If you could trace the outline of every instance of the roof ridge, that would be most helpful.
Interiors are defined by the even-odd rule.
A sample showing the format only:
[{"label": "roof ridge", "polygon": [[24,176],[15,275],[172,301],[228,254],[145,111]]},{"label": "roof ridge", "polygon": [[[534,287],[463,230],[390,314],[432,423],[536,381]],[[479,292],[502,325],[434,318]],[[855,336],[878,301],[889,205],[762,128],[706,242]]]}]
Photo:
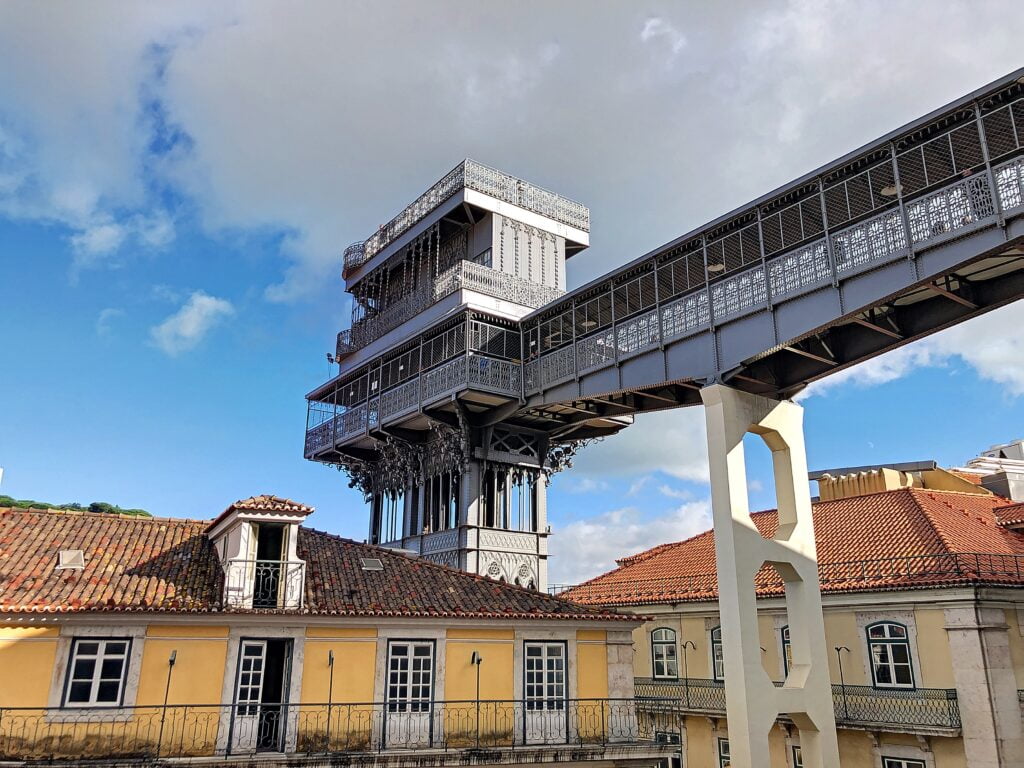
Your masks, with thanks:
[{"label": "roof ridge", "polygon": [[151,515],[138,515],[125,512],[120,513],[104,512],[92,512],[87,509],[30,507],[0,507],[0,513],[10,512],[25,513],[40,513],[69,516],[87,516],[91,518],[104,518],[122,520],[132,520],[150,523],[156,522],[190,524],[205,524],[207,521],[190,518],[159,517]]}]

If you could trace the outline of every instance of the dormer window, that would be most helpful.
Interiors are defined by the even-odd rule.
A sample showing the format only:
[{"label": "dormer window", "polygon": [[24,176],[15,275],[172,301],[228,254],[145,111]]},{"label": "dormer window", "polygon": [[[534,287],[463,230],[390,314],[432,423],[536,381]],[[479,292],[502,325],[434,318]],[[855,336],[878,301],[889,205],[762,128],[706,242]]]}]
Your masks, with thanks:
[{"label": "dormer window", "polygon": [[230,507],[208,527],[207,534],[216,547],[224,572],[224,605],[230,609],[289,610],[301,608],[304,594],[305,562],[298,558],[297,547],[300,523],[314,510],[298,503],[272,496],[259,496],[237,502]]}]

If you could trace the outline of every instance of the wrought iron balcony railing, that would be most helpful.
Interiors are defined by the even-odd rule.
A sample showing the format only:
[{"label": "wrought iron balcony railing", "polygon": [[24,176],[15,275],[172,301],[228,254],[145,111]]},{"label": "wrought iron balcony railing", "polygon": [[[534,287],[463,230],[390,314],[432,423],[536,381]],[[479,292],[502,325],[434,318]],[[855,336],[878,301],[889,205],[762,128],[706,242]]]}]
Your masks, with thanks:
[{"label": "wrought iron balcony railing", "polygon": [[[960,714],[955,690],[923,688],[911,689],[883,689],[866,686],[833,684],[832,689],[837,725],[852,727],[887,727],[902,730],[955,730],[960,728]],[[637,706],[641,712],[664,713],[726,714],[725,686],[723,682],[699,678],[682,678],[678,680],[660,680],[648,678],[636,678],[635,686]]]},{"label": "wrought iron balcony railing", "polygon": [[309,418],[305,443],[305,455],[309,457],[324,449],[338,445],[394,420],[413,412],[422,405],[444,395],[466,388],[471,388],[512,397],[519,397],[522,385],[520,363],[480,354],[472,353],[459,355],[444,363],[419,374],[358,405],[349,407],[314,401],[309,402]]},{"label": "wrought iron balcony railing", "polygon": [[296,561],[246,559],[230,559],[223,562],[224,577],[224,605],[230,608],[263,609],[297,609],[302,607],[304,592],[305,562]]},{"label": "wrought iron balcony railing", "polygon": [[344,251],[344,266],[346,271],[359,267],[411,228],[461,189],[469,188],[584,231],[589,231],[589,211],[586,206],[497,170],[468,159],[462,162],[364,242],[353,243]]},{"label": "wrought iron balcony railing", "polygon": [[462,289],[471,290],[533,309],[538,308],[564,294],[562,290],[531,282],[522,278],[465,260],[461,260],[439,275],[432,283],[404,296],[380,312],[355,322],[351,328],[341,331],[337,336],[336,358],[340,359],[368,345],[437,302]]},{"label": "wrought iron balcony railing", "polygon": [[544,701],[516,700],[447,701],[416,700],[369,703],[256,703],[229,705],[137,706],[99,709],[25,708],[0,708],[0,760],[15,761],[37,760],[142,759],[228,756],[272,752],[291,754],[383,753],[413,749],[451,752],[456,765],[463,750],[505,750],[534,746],[600,749],[612,745],[659,754],[658,746],[640,741],[633,699],[552,699]]}]

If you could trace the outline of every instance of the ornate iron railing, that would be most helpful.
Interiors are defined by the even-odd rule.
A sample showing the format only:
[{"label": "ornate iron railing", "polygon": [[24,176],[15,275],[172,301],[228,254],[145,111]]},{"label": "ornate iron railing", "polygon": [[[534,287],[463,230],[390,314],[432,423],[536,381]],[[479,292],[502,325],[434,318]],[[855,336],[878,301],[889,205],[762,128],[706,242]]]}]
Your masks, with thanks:
[{"label": "ornate iron railing", "polygon": [[0,760],[79,761],[89,759],[143,759],[228,756],[273,752],[290,754],[385,753],[391,750],[430,749],[449,751],[488,749],[496,750],[535,745],[573,747],[631,745],[655,754],[659,748],[639,740],[635,705],[632,699],[553,699],[542,701],[505,700],[339,703],[137,706],[98,709],[0,708]]},{"label": "ornate iron railing", "polygon": [[[837,724],[856,727],[881,726],[908,729],[958,729],[961,724],[956,691],[952,689],[877,689],[869,686],[832,684],[832,693]],[[650,713],[673,712],[701,714],[726,714],[725,684],[720,681],[698,678],[684,678],[677,680],[657,680],[649,678],[636,678],[635,685],[637,706],[640,711]]]},{"label": "ornate iron railing", "polygon": [[309,457],[324,449],[338,445],[418,409],[423,404],[454,391],[469,387],[518,398],[522,390],[521,365],[516,362],[477,353],[461,354],[403,382],[360,404],[352,407],[338,406],[311,400],[308,404],[308,419],[305,440],[305,455]]},{"label": "ornate iron railing", "polygon": [[533,309],[540,307],[564,294],[564,291],[528,281],[522,278],[465,260],[461,260],[438,276],[434,281],[403,297],[379,313],[360,320],[338,334],[336,348],[336,358],[340,359],[368,345],[437,302],[462,289],[471,290]]},{"label": "ornate iron railing", "polygon": [[589,231],[589,210],[584,205],[495,169],[468,159],[462,162],[365,241],[354,243],[344,250],[344,269],[350,270],[362,265],[419,222],[458,191],[464,188],[472,189],[584,231]]},{"label": "ornate iron railing", "polygon": [[302,607],[304,592],[305,562],[300,561],[250,559],[228,559],[223,564],[224,576],[224,605],[229,608],[264,609],[297,609]]}]

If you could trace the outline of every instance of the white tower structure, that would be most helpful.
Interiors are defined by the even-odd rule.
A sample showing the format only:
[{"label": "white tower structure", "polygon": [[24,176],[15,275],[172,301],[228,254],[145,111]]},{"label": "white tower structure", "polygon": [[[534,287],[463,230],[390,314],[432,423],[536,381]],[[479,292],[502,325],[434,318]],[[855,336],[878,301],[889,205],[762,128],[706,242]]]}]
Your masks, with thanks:
[{"label": "white tower structure", "polygon": [[[561,437],[551,431],[552,418],[516,414],[523,406],[522,360],[532,356],[517,321],[565,293],[565,261],[589,245],[589,213],[586,206],[466,159],[370,237],[346,248],[344,259],[345,288],[352,296],[352,327],[339,333],[335,357],[339,374],[310,394],[305,457],[343,468],[370,504],[368,541],[417,552],[422,557],[457,568],[533,588],[547,589],[546,485],[549,474],[565,466],[580,442],[619,430],[632,420],[616,414],[574,425]],[[569,327],[550,334],[572,334]]]}]

